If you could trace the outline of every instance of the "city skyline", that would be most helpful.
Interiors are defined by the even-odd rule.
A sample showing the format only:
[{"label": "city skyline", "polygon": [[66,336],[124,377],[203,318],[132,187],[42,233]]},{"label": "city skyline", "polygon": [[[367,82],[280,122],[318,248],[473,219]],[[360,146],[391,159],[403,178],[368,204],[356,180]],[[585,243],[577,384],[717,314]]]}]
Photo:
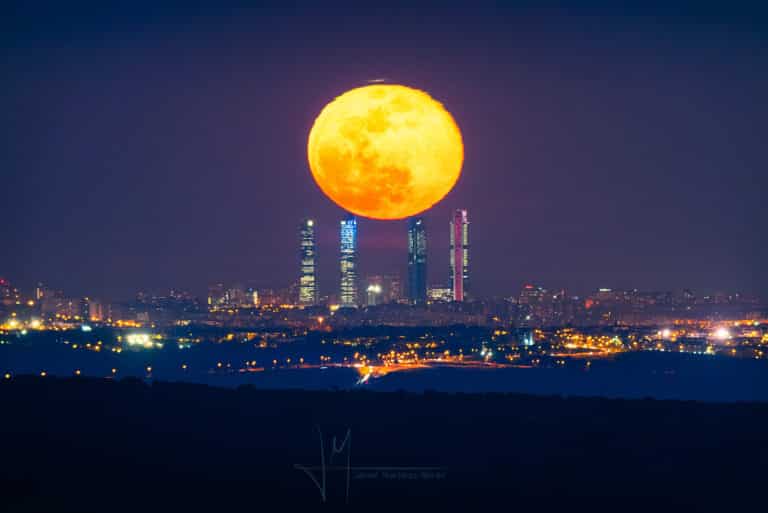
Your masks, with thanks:
[{"label": "city skyline", "polygon": [[[329,303],[329,299],[338,298],[340,304],[347,306],[365,306],[370,304],[371,291],[366,289],[371,283],[361,281],[360,257],[357,227],[360,218],[348,213],[340,222],[341,229],[336,249],[341,258],[334,265],[341,265],[341,276],[336,293],[320,295],[319,286],[316,230],[318,226],[313,218],[303,218],[299,224],[299,271],[296,280],[271,285],[263,280],[237,278],[228,289],[220,282],[209,284],[204,298],[207,305],[214,308],[216,304],[259,305],[258,289],[266,290],[269,297],[283,297],[285,302],[306,306]],[[428,261],[427,231],[423,215],[406,219],[405,251],[407,260],[404,273],[382,269],[367,269],[365,276],[375,278],[380,282],[383,276],[388,282],[405,280],[406,288],[403,296],[392,299],[389,288],[374,304],[402,299],[413,303],[414,291],[410,284],[416,281],[416,292],[423,287],[423,300],[433,299],[429,291],[447,291],[453,301],[482,300],[514,297],[516,293],[514,286],[501,294],[472,296],[467,294],[469,279],[469,223],[467,209],[454,209],[449,224],[449,276],[445,283],[427,280]],[[531,287],[530,282],[545,283],[559,292],[555,294],[562,298],[588,297],[596,291],[641,291],[638,286],[624,287],[603,283],[584,289],[566,289],[562,283],[528,279],[520,282],[521,299]],[[62,290],[38,281],[34,287],[35,300],[41,300],[45,291],[59,299],[67,298],[87,302],[94,294],[90,292],[65,296]],[[765,296],[744,291],[705,288],[696,290],[704,297],[743,296],[763,300]],[[147,289],[156,292],[164,288],[154,286],[134,289],[128,297],[117,298],[113,296],[95,295],[101,299],[124,301],[146,294]],[[655,290],[641,289],[646,292],[693,294],[690,287],[671,288],[667,286]],[[173,298],[175,290],[189,296],[191,290],[200,290],[202,283],[195,287],[175,286],[165,288]],[[457,269],[462,277],[458,295],[453,284]],[[378,283],[375,295],[383,294],[382,283]],[[260,283],[259,287],[241,285],[245,283]],[[342,289],[346,290],[346,301],[341,301]],[[2,286],[7,288],[9,281],[3,278]],[[297,296],[289,299],[291,289]],[[535,290],[545,290],[538,285]],[[457,246],[455,240],[462,241]]]},{"label": "city skyline", "polygon": [[[314,117],[333,96],[378,78],[427,90],[447,106],[462,128],[466,152],[462,175],[454,190],[422,216],[430,227],[442,226],[454,208],[466,208],[473,217],[472,289],[481,296],[503,295],[528,280],[583,292],[596,284],[618,288],[738,290],[761,294],[768,290],[767,249],[760,239],[765,211],[761,120],[768,116],[762,97],[768,86],[761,15],[741,17],[692,6],[690,18],[648,6],[643,17],[617,11],[572,17],[567,11],[481,7],[467,15],[449,10],[438,20],[425,8],[412,8],[408,17],[357,12],[344,27],[333,9],[303,17],[300,12],[209,9],[223,16],[193,17],[173,10],[148,32],[137,20],[152,10],[139,4],[132,16],[120,17],[128,7],[110,6],[86,19],[68,16],[65,6],[40,12],[23,9],[3,19],[2,42],[8,58],[0,105],[8,117],[2,153],[6,198],[0,204],[0,217],[6,219],[0,273],[30,286],[40,280],[79,295],[130,296],[136,288],[183,286],[203,295],[206,283],[260,280],[273,289],[295,279],[295,219],[312,216],[318,223],[320,290],[335,290],[336,220],[343,214],[313,183],[306,159],[306,140]],[[361,274],[399,271],[404,277],[404,222],[361,221]],[[449,244],[436,238],[429,246],[429,283],[442,282],[446,271],[439,263]],[[137,37],[127,40],[109,29],[116,18]],[[301,41],[316,41],[309,50]]]}]

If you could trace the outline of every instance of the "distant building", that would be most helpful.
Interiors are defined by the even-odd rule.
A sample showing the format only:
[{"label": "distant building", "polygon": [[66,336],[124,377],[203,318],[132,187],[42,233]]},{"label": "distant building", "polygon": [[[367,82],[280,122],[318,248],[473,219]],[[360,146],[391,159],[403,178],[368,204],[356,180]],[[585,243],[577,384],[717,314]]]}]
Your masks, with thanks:
[{"label": "distant building", "polygon": [[374,306],[378,305],[382,303],[382,296],[383,288],[381,284],[377,283],[368,284],[366,289],[367,297],[366,306]]},{"label": "distant building", "polygon": [[353,307],[357,306],[358,300],[358,275],[357,262],[358,258],[357,251],[357,219],[351,214],[345,220],[340,221],[340,304],[344,307]]},{"label": "distant building", "polygon": [[391,303],[398,303],[402,298],[402,289],[400,277],[396,274],[385,274],[381,275],[372,275],[366,276],[363,282],[366,294],[368,292],[367,288],[371,285],[376,285],[380,287],[381,291],[376,304]]},{"label": "distant building", "polygon": [[91,298],[87,298],[88,300],[87,317],[84,317],[84,320],[95,322],[100,322],[105,318],[104,311],[104,306],[102,302]]},{"label": "distant building", "polygon": [[79,302],[79,310],[78,315],[83,322],[88,322],[90,318],[90,306],[91,300],[87,297],[83,297]]},{"label": "distant building", "polygon": [[301,222],[300,229],[300,274],[298,299],[300,304],[305,305],[313,305],[318,302],[317,271],[317,257],[315,229],[315,222],[311,219],[306,219]]},{"label": "distant building", "polygon": [[408,220],[408,298],[411,303],[422,303],[426,302],[427,296],[427,288],[426,284],[427,276],[427,241],[425,224],[423,218],[419,217],[413,217]]},{"label": "distant building", "polygon": [[3,278],[0,278],[0,304],[5,306],[9,306],[17,304],[20,302],[20,295],[19,290],[11,285],[10,282]]},{"label": "distant building", "polygon": [[400,302],[403,298],[403,290],[401,278],[398,274],[388,274],[383,276],[383,282],[385,301],[389,303],[395,303]]},{"label": "distant building", "polygon": [[523,305],[537,305],[543,303],[547,295],[547,292],[544,288],[530,284],[525,284],[519,293],[518,304]]},{"label": "distant building", "polygon": [[45,291],[46,289],[43,283],[39,282],[38,283],[35,289],[35,300],[39,302],[41,300],[42,300],[45,295]]},{"label": "distant building", "polygon": [[273,289],[261,289],[259,292],[259,300],[260,304],[265,305],[275,305],[280,303],[279,293]]},{"label": "distant building", "polygon": [[208,290],[207,298],[206,302],[209,309],[214,309],[220,307],[225,306],[227,297],[226,296],[226,291],[224,285],[220,283],[209,285]]},{"label": "distant building", "polygon": [[432,286],[427,291],[427,296],[430,301],[439,301],[448,302],[453,300],[453,292],[450,287],[438,286]]},{"label": "distant building", "polygon": [[518,299],[518,322],[520,326],[527,327],[547,323],[551,316],[552,304],[551,297],[544,288],[530,284],[525,284],[521,290]]},{"label": "distant building", "polygon": [[245,287],[241,284],[235,284],[226,290],[226,306],[236,308],[243,307],[247,307],[251,306],[251,299],[247,297]]},{"label": "distant building", "polygon": [[249,287],[246,291],[246,294],[250,301],[252,307],[258,307],[260,303],[259,294],[257,289],[253,287]]},{"label": "distant building", "polygon": [[44,294],[41,298],[39,303],[41,315],[48,317],[54,316],[58,313],[65,312],[67,307],[67,302],[62,291],[58,290],[48,289],[46,287]]},{"label": "distant building", "polygon": [[449,282],[453,295],[453,300],[458,301],[464,301],[467,297],[469,277],[469,256],[468,215],[466,210],[459,209],[454,211],[450,223],[450,278]]}]

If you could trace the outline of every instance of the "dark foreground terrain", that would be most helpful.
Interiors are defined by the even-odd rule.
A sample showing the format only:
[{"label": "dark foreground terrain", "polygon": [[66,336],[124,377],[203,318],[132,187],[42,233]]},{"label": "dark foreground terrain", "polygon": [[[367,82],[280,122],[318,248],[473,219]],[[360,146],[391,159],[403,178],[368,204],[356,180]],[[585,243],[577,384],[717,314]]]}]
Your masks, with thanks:
[{"label": "dark foreground terrain", "polygon": [[313,511],[317,510],[480,511],[488,506],[500,511],[761,511],[768,500],[768,404],[710,404],[690,402],[431,393],[420,394],[359,391],[265,391],[251,388],[219,389],[203,385],[20,377],[0,383],[0,511],[211,511]]}]

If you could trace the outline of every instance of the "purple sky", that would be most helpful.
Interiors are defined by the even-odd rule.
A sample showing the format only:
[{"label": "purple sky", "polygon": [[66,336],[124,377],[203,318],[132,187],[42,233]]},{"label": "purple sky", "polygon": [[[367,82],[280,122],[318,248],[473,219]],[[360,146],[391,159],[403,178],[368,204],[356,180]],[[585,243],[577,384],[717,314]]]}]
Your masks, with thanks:
[{"label": "purple sky", "polygon": [[[580,292],[601,286],[649,289],[739,290],[763,294],[768,288],[766,229],[766,120],[768,116],[768,17],[765,12],[723,12],[685,5],[625,10],[446,8],[351,10],[339,7],[275,9],[199,8],[194,11],[139,2],[123,8],[77,3],[12,8],[0,20],[0,110],[3,119],[0,146],[2,241],[0,274],[27,289],[39,280],[74,294],[130,296],[139,288],[185,287],[201,293],[209,282],[254,281],[264,287],[283,287],[297,276],[298,219],[311,215],[319,221],[321,294],[337,291],[338,222],[343,213],[315,187],[306,162],[305,145],[311,123],[325,103],[344,91],[379,77],[428,91],[454,115],[465,137],[466,164],[456,189],[427,214],[430,283],[445,282],[448,271],[448,221],[451,208],[469,209],[473,288],[478,295],[510,295],[525,281]],[[361,274],[401,271],[405,277],[405,222],[360,221]]]}]

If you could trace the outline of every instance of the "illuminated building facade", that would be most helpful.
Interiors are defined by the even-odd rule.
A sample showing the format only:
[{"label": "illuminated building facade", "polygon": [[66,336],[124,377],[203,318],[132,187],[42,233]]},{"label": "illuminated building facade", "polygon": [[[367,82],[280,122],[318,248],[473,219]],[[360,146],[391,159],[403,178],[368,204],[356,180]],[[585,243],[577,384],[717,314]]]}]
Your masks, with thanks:
[{"label": "illuminated building facade", "polygon": [[530,284],[525,284],[521,290],[518,299],[518,324],[524,327],[528,327],[542,324],[549,321],[552,304],[550,300],[550,296],[544,288]]},{"label": "illuminated building facade", "polygon": [[378,305],[382,303],[382,294],[383,288],[381,284],[377,283],[372,283],[367,286],[366,290],[367,294],[367,300],[366,305],[370,307]]},{"label": "illuminated building facade", "polygon": [[102,321],[105,317],[104,313],[105,311],[104,304],[100,301],[89,299],[88,306],[88,318],[86,319],[94,322],[98,322]]},{"label": "illuminated building facade", "polygon": [[408,219],[408,298],[411,303],[422,303],[426,302],[427,296],[427,288],[426,284],[427,276],[427,245],[425,224],[423,218],[417,217]]},{"label": "illuminated building facade", "polygon": [[259,295],[258,290],[252,287],[250,287],[246,290],[246,294],[250,301],[252,307],[258,307],[260,303]]},{"label": "illuminated building facade", "polygon": [[449,285],[452,290],[454,301],[464,301],[467,297],[467,293],[469,278],[469,241],[468,230],[469,224],[467,210],[459,209],[454,211],[450,223],[450,270]]},{"label": "illuminated building facade", "polygon": [[430,301],[435,301],[448,302],[453,299],[453,294],[452,289],[444,286],[434,286],[429,288],[427,292],[427,296]]},{"label": "illuminated building facade", "polygon": [[315,222],[311,219],[306,219],[301,222],[300,229],[300,273],[298,299],[300,304],[305,305],[312,305],[318,303],[317,270],[317,251],[315,231]]},{"label": "illuminated building facade", "polygon": [[222,306],[226,305],[226,293],[224,285],[220,283],[209,285],[208,290],[207,298],[206,302],[209,309],[215,309]]},{"label": "illuminated building facade", "polygon": [[[368,287],[375,284],[373,291],[376,295],[375,304],[394,303],[399,302],[402,298],[401,281],[399,276],[395,274],[383,274],[379,275],[370,275],[365,277],[364,282],[365,292],[369,292]],[[373,306],[368,302],[368,306]],[[378,288],[381,290],[377,292]]]},{"label": "illuminated building facade", "polygon": [[85,323],[90,319],[90,299],[87,297],[85,297],[80,300],[79,305],[79,311],[78,315]]},{"label": "illuminated building facade", "polygon": [[20,295],[19,290],[11,285],[8,281],[3,278],[0,278],[0,304],[7,306],[18,304],[20,300]]},{"label": "illuminated building facade", "polygon": [[350,215],[346,219],[341,221],[340,226],[340,269],[341,273],[340,286],[340,304],[344,307],[356,307],[358,299],[357,268],[357,221],[354,216]]}]

